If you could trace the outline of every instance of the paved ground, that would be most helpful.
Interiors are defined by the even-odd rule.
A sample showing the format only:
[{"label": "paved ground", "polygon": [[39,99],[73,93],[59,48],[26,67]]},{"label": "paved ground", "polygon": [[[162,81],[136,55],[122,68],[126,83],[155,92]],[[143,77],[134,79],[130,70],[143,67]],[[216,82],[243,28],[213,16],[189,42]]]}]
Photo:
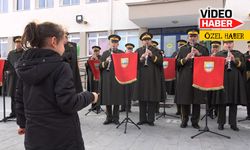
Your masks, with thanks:
[{"label": "paved ground", "polygon": [[[115,125],[104,126],[102,123],[105,119],[105,114],[103,113],[98,115],[91,113],[87,116],[83,115],[87,112],[87,107],[85,109],[79,112],[83,136],[85,143],[86,150],[239,150],[250,150],[250,121],[239,123],[240,132],[237,132],[230,130],[228,125],[225,126],[225,130],[221,132],[217,130],[216,120],[209,119],[209,126],[211,130],[231,136],[231,139],[227,139],[208,133],[202,135],[194,139],[189,137],[199,132],[191,127],[189,122],[189,128],[183,129],[179,128],[180,120],[170,117],[162,118],[156,121],[154,127],[146,125],[142,126],[140,131],[136,127],[129,124],[128,127],[127,134],[124,134],[124,125],[117,129]],[[9,122],[5,123],[0,123],[0,150],[23,150],[23,136],[17,135],[17,126],[15,122]],[[138,122],[138,107],[133,107],[133,112],[129,114],[134,121]],[[246,114],[246,111],[244,107],[239,107],[238,119],[244,118]],[[167,113],[174,114],[177,108],[173,107],[167,109]],[[2,99],[0,96],[0,118],[2,118]],[[7,100],[7,115],[10,111],[9,97]],[[125,117],[125,113],[121,113],[120,121]],[[204,121],[201,121],[201,126],[204,126]],[[202,114],[204,114],[204,110],[202,110]]]}]

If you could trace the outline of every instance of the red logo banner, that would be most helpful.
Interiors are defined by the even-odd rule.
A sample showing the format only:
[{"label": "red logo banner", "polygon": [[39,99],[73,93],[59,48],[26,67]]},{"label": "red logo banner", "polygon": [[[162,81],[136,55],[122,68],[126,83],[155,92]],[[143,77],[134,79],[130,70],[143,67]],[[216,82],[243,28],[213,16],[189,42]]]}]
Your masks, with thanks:
[{"label": "red logo banner", "polygon": [[2,86],[3,80],[3,74],[5,61],[6,60],[0,59],[0,86]]},{"label": "red logo banner", "polygon": [[99,81],[100,79],[100,72],[99,68],[100,62],[99,60],[89,60],[87,61],[93,74],[94,78],[94,80]]},{"label": "red logo banner", "polygon": [[193,87],[197,88],[201,90],[207,91],[223,89],[224,87],[224,73],[225,59],[221,57],[195,57],[194,60],[193,80]]},{"label": "red logo banner", "polygon": [[174,58],[163,58],[163,67],[164,71],[165,81],[169,81],[177,79],[176,78],[176,59]]},{"label": "red logo banner", "polygon": [[115,76],[117,81],[121,84],[128,84],[136,81],[137,79],[137,68],[138,54],[136,53],[115,53],[117,54],[112,54],[112,56],[114,64]]}]

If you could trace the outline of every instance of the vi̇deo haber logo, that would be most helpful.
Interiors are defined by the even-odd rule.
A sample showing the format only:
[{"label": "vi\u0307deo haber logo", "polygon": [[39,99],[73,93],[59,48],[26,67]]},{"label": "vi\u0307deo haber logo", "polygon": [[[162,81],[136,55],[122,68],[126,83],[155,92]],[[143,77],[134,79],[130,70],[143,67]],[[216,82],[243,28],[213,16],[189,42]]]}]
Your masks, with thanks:
[{"label": "vi\u0307deo haber logo", "polygon": [[235,28],[243,24],[243,23],[233,18],[232,17],[233,13],[232,10],[228,9],[220,8],[221,9],[215,8],[211,8],[209,7],[205,9],[200,9],[200,16],[201,16],[199,20],[199,25],[200,29],[217,28],[226,29],[230,29]]}]

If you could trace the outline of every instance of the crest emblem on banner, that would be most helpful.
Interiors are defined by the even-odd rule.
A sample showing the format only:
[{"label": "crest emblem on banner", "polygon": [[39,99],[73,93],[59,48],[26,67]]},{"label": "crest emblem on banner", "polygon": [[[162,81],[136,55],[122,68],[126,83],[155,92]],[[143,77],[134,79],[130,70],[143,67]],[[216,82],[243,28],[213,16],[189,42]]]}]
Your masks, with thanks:
[{"label": "crest emblem on banner", "polygon": [[121,65],[124,69],[125,68],[128,66],[129,62],[129,58],[121,58]]},{"label": "crest emblem on banner", "polygon": [[99,69],[99,65],[101,65],[99,63],[95,63],[94,65],[96,69]]},{"label": "crest emblem on banner", "polygon": [[204,64],[204,68],[206,72],[212,72],[214,69],[214,62],[212,61],[205,61]]},{"label": "crest emblem on banner", "polygon": [[168,61],[163,61],[163,68],[166,69],[168,67],[169,63]]}]

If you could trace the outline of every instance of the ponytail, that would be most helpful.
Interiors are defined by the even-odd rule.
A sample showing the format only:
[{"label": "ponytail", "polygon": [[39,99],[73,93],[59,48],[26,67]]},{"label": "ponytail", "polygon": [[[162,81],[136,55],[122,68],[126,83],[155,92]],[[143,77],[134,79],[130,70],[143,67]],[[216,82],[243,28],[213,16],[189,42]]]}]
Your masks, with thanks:
[{"label": "ponytail", "polygon": [[45,22],[40,24],[36,24],[35,22],[32,22],[27,25],[26,25],[22,38],[22,42],[23,46],[27,48],[30,47],[34,48],[35,47],[40,48],[46,46],[46,39],[50,37],[56,37],[59,42],[62,38],[63,40],[64,34],[65,34],[63,29],[60,25],[49,22]]}]

